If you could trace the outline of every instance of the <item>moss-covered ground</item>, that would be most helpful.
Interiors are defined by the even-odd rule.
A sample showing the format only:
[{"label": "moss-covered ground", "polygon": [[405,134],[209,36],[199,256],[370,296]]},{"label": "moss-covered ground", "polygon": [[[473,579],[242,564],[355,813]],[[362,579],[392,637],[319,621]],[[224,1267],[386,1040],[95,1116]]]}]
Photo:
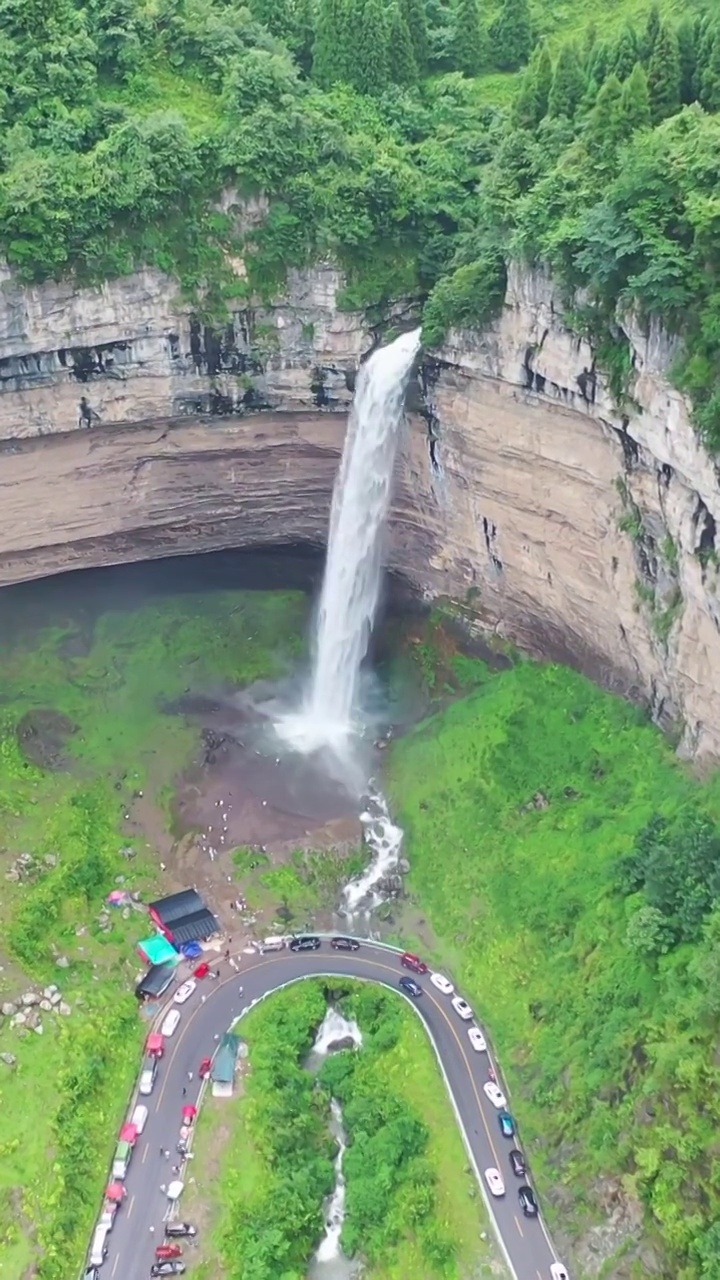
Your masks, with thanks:
[{"label": "moss-covered ground", "polygon": [[720,780],[716,776],[701,786],[673,756],[671,747],[638,711],[564,668],[523,663],[493,675],[479,663],[480,687],[394,745],[390,788],[406,832],[413,905],[408,920],[422,914],[431,931],[417,929],[417,948],[434,935],[435,955],[482,1011],[506,1072],[520,1124],[551,1219],[562,1229],[580,1230],[587,1220],[606,1216],[597,1210],[603,1176],[623,1196],[646,1205],[648,1228],[661,1236],[663,1253],[675,1276],[715,1275],[699,1269],[699,1247],[720,1211],[720,1179],[715,1131],[720,1115],[717,1000],[712,1001],[714,935],[652,957],[631,946],[627,930],[639,898],[622,894],[618,869],[653,813],[676,823],[699,806],[716,823],[720,815]]}]

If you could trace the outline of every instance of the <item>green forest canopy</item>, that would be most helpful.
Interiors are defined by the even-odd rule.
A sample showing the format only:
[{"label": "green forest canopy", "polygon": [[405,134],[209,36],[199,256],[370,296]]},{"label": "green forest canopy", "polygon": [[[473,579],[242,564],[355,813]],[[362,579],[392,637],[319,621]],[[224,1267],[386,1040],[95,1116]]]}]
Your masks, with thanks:
[{"label": "green forest canopy", "polygon": [[[684,5],[684,17],[624,0],[600,36],[589,21],[585,1],[469,0],[148,0],[0,0],[3,33],[0,45],[0,236],[6,256],[27,280],[76,272],[82,280],[122,274],[142,263],[175,271],[212,318],[240,289],[272,290],[288,268],[329,253],[349,272],[344,304],[379,307],[400,293],[423,302],[426,342],[437,343],[450,325],[481,325],[503,298],[505,264],[511,256],[548,264],[570,292],[584,285],[590,303],[573,321],[597,340],[608,364],[620,379],[627,365],[625,337],[614,319],[618,305],[659,319],[686,339],[676,380],[693,397],[699,427],[710,444],[720,448],[720,15],[702,0]],[[271,210],[260,226],[243,233],[221,193],[269,195]],[[242,240],[251,265],[247,283],[230,277],[225,255]]]}]

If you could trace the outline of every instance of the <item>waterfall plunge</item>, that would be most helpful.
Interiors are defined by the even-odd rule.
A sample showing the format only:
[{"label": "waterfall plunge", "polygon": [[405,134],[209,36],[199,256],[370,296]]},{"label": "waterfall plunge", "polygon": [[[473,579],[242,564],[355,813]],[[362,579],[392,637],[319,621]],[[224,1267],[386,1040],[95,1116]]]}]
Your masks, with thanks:
[{"label": "waterfall plunge", "polygon": [[334,487],[327,557],[316,630],[313,673],[308,694],[300,712],[287,718],[278,728],[283,736],[300,750],[310,751],[328,748],[342,752],[354,732],[360,670],[367,649],[379,599],[382,563],[382,537],[390,501],[393,472],[404,407],[404,394],[410,371],[420,346],[420,329],[400,336],[393,343],[374,352],[359,371],[339,473]]}]

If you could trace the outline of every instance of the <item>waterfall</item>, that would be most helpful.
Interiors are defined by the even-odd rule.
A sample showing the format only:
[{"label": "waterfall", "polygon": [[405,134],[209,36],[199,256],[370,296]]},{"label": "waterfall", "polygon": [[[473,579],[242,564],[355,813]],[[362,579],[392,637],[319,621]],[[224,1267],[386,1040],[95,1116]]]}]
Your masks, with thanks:
[{"label": "waterfall", "polygon": [[380,595],[383,533],[390,501],[394,465],[403,413],[406,384],[420,344],[419,328],[373,353],[359,371],[340,468],[334,487],[326,564],[317,621],[313,670],[308,694],[299,715],[291,716],[280,729],[286,737],[306,752],[327,747],[343,749],[353,731],[361,665],[366,653]]},{"label": "waterfall", "polygon": [[325,1234],[316,1252],[315,1257],[318,1263],[331,1262],[340,1256],[340,1240],[345,1214],[345,1202],[346,1184],[342,1168],[346,1144],[342,1120],[342,1109],[334,1097],[331,1101],[332,1122],[331,1127],[338,1144],[338,1150],[334,1165],[336,1181],[334,1190],[326,1210],[326,1223]]}]

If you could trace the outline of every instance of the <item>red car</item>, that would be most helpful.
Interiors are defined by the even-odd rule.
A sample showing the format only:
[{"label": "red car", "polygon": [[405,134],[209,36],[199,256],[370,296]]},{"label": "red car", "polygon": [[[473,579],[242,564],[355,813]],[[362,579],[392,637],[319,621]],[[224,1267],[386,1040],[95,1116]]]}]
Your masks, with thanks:
[{"label": "red car", "polygon": [[182,1256],[182,1249],[180,1245],[176,1243],[166,1243],[156,1247],[155,1252],[156,1258],[160,1260],[168,1260],[178,1258]]},{"label": "red car", "polygon": [[198,1072],[200,1079],[205,1078],[210,1075],[212,1064],[212,1060],[210,1057],[206,1057],[201,1061]]},{"label": "red car", "polygon": [[401,965],[406,968],[418,974],[426,974],[429,972],[428,965],[423,962],[418,956],[412,953],[404,953],[401,957]]}]

